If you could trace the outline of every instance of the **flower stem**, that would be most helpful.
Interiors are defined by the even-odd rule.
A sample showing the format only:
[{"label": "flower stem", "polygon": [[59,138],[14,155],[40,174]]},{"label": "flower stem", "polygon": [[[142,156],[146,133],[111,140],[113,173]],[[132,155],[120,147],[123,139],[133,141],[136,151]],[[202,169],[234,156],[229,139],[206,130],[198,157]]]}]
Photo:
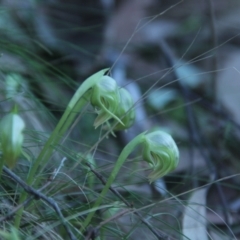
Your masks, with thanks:
[{"label": "flower stem", "polygon": [[125,146],[118,158],[112,171],[103,189],[95,203],[92,207],[92,209],[95,209],[95,211],[91,211],[87,216],[87,217],[83,223],[81,230],[82,232],[86,230],[86,228],[91,221],[91,220],[102,201],[106,194],[109,189],[109,188],[115,179],[124,162],[125,162],[127,158],[134,149],[138,144],[142,143],[143,139],[143,135],[144,136],[146,132],[143,132],[137,136]]},{"label": "flower stem", "polygon": [[[108,69],[104,69],[94,74],[85,80],[78,89],[70,101],[64,113],[53,132],[48,140],[45,144],[41,152],[38,157],[33,164],[28,175],[26,183],[32,186],[33,180],[35,180],[35,184],[36,188],[39,183],[40,178],[34,179],[36,173],[40,165],[42,166],[42,169],[50,158],[56,146],[67,130],[74,121],[75,117],[86,103],[86,101],[83,97],[90,88],[105,74]],[[22,218],[23,208],[21,208],[16,214],[15,223],[15,227],[18,229]],[[20,196],[19,203],[20,204],[25,200],[27,196],[27,192],[22,192]],[[43,170],[39,170],[41,171],[37,173],[39,173]]]}]

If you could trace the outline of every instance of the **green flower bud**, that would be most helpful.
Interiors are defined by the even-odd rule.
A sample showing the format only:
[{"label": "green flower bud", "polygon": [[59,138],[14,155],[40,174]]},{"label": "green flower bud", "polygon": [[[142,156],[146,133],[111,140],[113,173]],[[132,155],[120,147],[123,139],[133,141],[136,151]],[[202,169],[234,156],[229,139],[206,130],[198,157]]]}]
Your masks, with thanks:
[{"label": "green flower bud", "polygon": [[16,113],[16,109],[14,111],[10,113],[3,117],[0,123],[0,137],[4,163],[10,168],[14,167],[18,158],[22,151],[22,146],[24,138],[22,133],[25,127],[25,124],[21,117]]},{"label": "green flower bud", "polygon": [[116,81],[112,78],[107,76],[103,76],[93,87],[90,101],[93,106],[98,108],[98,116],[95,121],[93,125],[97,128],[100,125],[106,122],[111,118],[115,118],[117,121],[121,122],[121,121],[115,114],[119,106],[120,99],[118,87]]},{"label": "green flower bud", "polygon": [[116,115],[119,119],[120,118],[123,124],[119,123],[114,127],[114,130],[123,130],[128,128],[132,126],[134,122],[135,118],[135,110],[133,106],[133,100],[130,94],[126,89],[122,88],[119,89],[120,99],[120,103],[117,110]]},{"label": "green flower bud", "polygon": [[156,132],[149,133],[144,136],[143,145],[143,159],[148,162],[150,166],[153,170],[148,177],[150,182],[152,182],[165,175],[176,168],[178,164],[179,160],[179,152],[176,144],[172,137],[168,134],[164,132],[160,131],[154,131]]}]

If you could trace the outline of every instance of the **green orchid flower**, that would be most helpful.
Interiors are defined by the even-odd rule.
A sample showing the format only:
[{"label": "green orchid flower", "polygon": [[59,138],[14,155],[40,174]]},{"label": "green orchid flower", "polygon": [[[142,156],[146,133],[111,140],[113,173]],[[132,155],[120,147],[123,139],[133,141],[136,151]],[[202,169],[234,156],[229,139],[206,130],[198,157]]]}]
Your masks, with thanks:
[{"label": "green orchid flower", "polygon": [[98,108],[98,116],[95,121],[94,124],[95,128],[96,128],[100,125],[106,122],[110,119],[113,118],[120,123],[123,124],[121,120],[117,117],[115,113],[116,113],[119,106],[120,100],[120,95],[117,83],[114,79],[108,76],[103,76],[92,88],[90,100],[92,105],[93,106]]},{"label": "green orchid flower", "polygon": [[[97,209],[99,205],[100,205],[111,185],[115,179],[124,162],[125,162],[127,158],[135,148],[137,145],[141,145],[143,148],[143,160],[149,163],[150,167],[152,171],[148,177],[150,183],[167,174],[176,168],[179,162],[179,152],[176,144],[172,137],[169,134],[162,131],[156,131],[148,133],[145,132],[140,134],[127,144],[124,148],[120,154],[108,179],[100,195],[94,204],[93,209]],[[84,222],[81,230],[85,229],[90,222],[95,212],[96,211],[91,211],[88,215]]]},{"label": "green orchid flower", "polygon": [[[120,88],[119,91],[120,97],[120,101],[116,114],[117,117],[120,118],[123,124],[122,125],[119,121],[118,123],[114,128],[113,130],[115,131],[120,130],[124,130],[132,126],[135,120],[135,112],[134,105],[132,97],[129,92],[125,89],[124,88]],[[117,122],[115,120],[113,125]]]},{"label": "green orchid flower", "polygon": [[178,164],[179,160],[179,152],[176,144],[172,137],[168,134],[162,131],[154,131],[156,132],[149,133],[144,136],[144,139],[142,144],[143,148],[143,160],[144,160],[149,163],[150,167],[152,171],[148,177],[150,182],[153,182],[159,178],[165,175],[176,168]]}]

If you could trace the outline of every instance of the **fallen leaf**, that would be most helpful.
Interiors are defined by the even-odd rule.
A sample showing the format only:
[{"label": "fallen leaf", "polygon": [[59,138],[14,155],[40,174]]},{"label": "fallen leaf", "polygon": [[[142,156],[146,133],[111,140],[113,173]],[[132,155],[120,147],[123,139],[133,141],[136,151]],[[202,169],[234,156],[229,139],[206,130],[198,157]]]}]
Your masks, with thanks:
[{"label": "fallen leaf", "polygon": [[169,103],[175,99],[176,99],[177,93],[177,91],[173,89],[169,88],[163,88],[163,89],[151,91],[149,95],[148,96],[148,102],[154,109],[158,110],[163,108]]},{"label": "fallen leaf", "polygon": [[210,230],[210,234],[212,239],[217,240],[229,240],[229,237],[224,235],[221,233],[216,231]]},{"label": "fallen leaf", "polygon": [[195,191],[188,201],[188,205],[186,206],[183,218],[183,232],[184,238],[182,239],[199,240],[208,240],[207,228],[206,209],[206,195],[207,189],[206,188]]},{"label": "fallen leaf", "polygon": [[217,81],[216,82],[216,91],[217,97],[220,103],[224,105],[229,111],[232,115],[233,119],[238,123],[240,123],[240,113],[239,109],[240,99],[239,91],[240,87],[240,51],[237,49],[231,49],[233,50],[229,50],[228,56],[226,57],[224,62],[223,65],[223,71],[219,72]]}]

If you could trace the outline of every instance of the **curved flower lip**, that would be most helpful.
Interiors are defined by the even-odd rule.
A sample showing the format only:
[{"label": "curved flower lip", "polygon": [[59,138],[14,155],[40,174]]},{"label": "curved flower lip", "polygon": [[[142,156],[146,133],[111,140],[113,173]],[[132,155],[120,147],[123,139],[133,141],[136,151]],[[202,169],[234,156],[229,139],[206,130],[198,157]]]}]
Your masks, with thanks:
[{"label": "curved flower lip", "polygon": [[120,99],[118,87],[116,81],[112,78],[107,76],[103,76],[99,81],[100,82],[96,83],[92,89],[91,99],[91,104],[95,107],[99,108],[98,112],[98,116],[95,121],[94,126],[97,127],[105,122],[106,122],[111,118],[113,118],[118,121],[118,122],[123,124],[121,120],[116,116],[116,112],[119,106]]},{"label": "curved flower lip", "polygon": [[134,122],[135,118],[135,112],[133,100],[130,94],[126,89],[122,88],[120,88],[119,91],[120,97],[120,101],[119,106],[116,113],[116,116],[120,118],[123,123],[124,124],[118,123],[114,128],[114,130],[123,130],[128,128],[132,126]]},{"label": "curved flower lip", "polygon": [[144,136],[143,145],[143,159],[147,162],[148,162],[152,170],[153,170],[148,177],[150,182],[152,182],[165,175],[176,168],[178,164],[179,160],[179,153],[178,148],[175,142],[172,137],[168,134],[162,131],[154,131],[156,132],[149,133]]}]

